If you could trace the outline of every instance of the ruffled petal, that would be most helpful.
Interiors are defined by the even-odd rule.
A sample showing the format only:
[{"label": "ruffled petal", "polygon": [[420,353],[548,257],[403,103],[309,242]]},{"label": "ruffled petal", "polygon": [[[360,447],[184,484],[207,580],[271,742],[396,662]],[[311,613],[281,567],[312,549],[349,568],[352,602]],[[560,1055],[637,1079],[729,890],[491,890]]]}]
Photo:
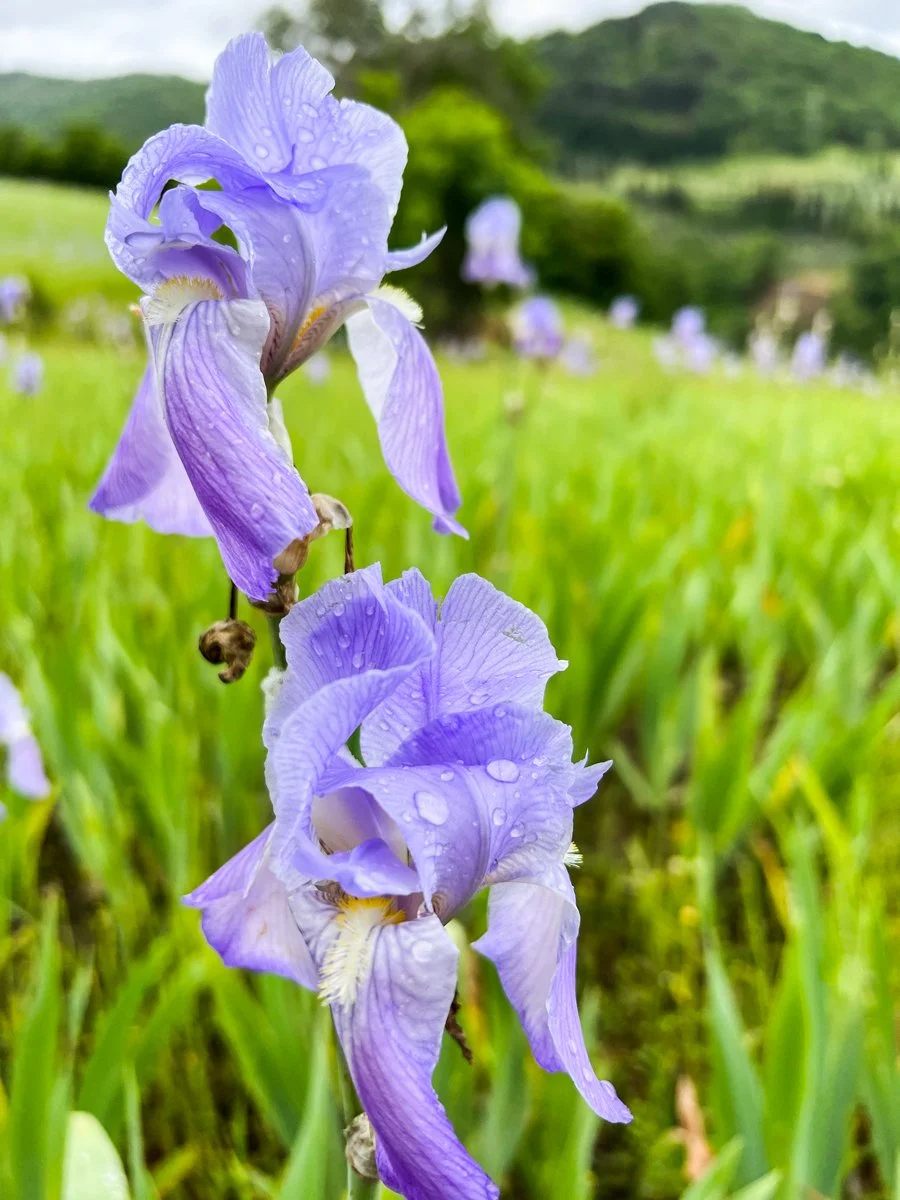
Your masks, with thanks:
[{"label": "ruffled petal", "polygon": [[265,599],[277,575],[272,560],[294,540],[308,534],[319,521],[304,483],[269,428],[265,385],[260,369],[260,357],[269,333],[269,312],[261,301],[204,301],[191,303],[171,322],[155,324],[151,302],[144,302],[157,381],[167,427],[199,501],[211,525],[231,580],[252,599]]},{"label": "ruffled petal", "polygon": [[534,613],[477,575],[469,574],[456,578],[440,608],[440,621],[429,584],[416,569],[387,585],[390,592],[425,619],[437,639],[438,653],[399,686],[390,703],[390,712],[378,710],[362,724],[361,747],[367,764],[384,764],[410,731],[443,714],[469,711],[488,705],[508,702],[536,709],[542,708],[547,679],[567,666],[555,654],[544,623]]},{"label": "ruffled petal", "polygon": [[[288,167],[292,160],[292,147],[280,113],[273,114],[273,95],[270,77],[273,57],[263,35],[257,32],[245,34],[232,39],[216,60],[206,99],[206,127],[240,152],[247,161],[255,164],[260,173],[279,172]],[[317,76],[328,79],[328,91],[334,80],[320,67]],[[296,103],[301,97],[296,95],[292,98]],[[308,82],[315,86],[315,76]]]},{"label": "ruffled petal", "polygon": [[425,899],[446,921],[486,883],[543,873],[561,860],[572,839],[572,810],[568,795],[573,771],[570,730],[546,714],[514,706],[497,707],[472,713],[441,717],[416,732],[400,747],[386,767],[344,770],[343,777],[370,793],[401,830],[417,869]]},{"label": "ruffled petal", "polygon": [[144,521],[157,532],[182,534],[188,536],[211,536],[213,531],[192,486],[169,433],[158,397],[152,364],[147,365],[120,440],[89,504],[92,510],[110,519],[126,522]]},{"label": "ruffled petal", "polygon": [[[399,924],[385,924],[370,932],[364,962],[347,1003],[332,1003],[335,1024],[358,1095],[375,1130],[378,1170],[385,1185],[410,1200],[495,1200],[500,1191],[460,1144],[431,1083],[456,983],[458,951],[436,917],[425,917]],[[311,893],[298,893],[293,911],[320,968],[340,931],[337,921]]]},{"label": "ruffled petal", "polygon": [[311,990],[318,988],[318,972],[291,912],[287,890],[267,866],[267,849],[272,830],[271,826],[183,900],[184,904],[202,910],[202,929],[207,940],[226,965],[282,975]]},{"label": "ruffled petal", "polygon": [[628,1122],[633,1118],[609,1082],[598,1080],[587,1053],[577,1007],[575,971],[579,917],[571,884],[564,868],[560,866],[541,881],[502,883],[491,889],[487,933],[472,946],[496,964],[505,992],[519,1017],[538,1063],[549,1072],[567,1072],[586,1101],[599,1116],[614,1123]]},{"label": "ruffled petal", "polygon": [[368,297],[368,310],[350,317],[346,322],[351,352],[356,360],[361,386],[377,424],[382,449],[387,466],[405,492],[435,516],[435,529],[467,535],[454,516],[461,502],[446,443],[442,386],[431,352],[418,330],[398,308],[384,300]]},{"label": "ruffled petal", "polygon": [[[364,876],[354,885],[350,856],[332,855],[317,872],[310,869],[311,856],[320,853],[319,835],[314,824],[314,800],[343,786],[359,786],[356,768],[342,782],[330,784],[326,776],[341,761],[339,753],[364,716],[391,694],[400,680],[434,652],[434,640],[422,621],[383,589],[378,568],[368,568],[325,585],[315,595],[295,606],[280,626],[289,667],[266,721],[263,738],[269,750],[266,773],[277,818],[272,846],[273,868],[289,881],[302,874],[332,879],[343,862],[342,886],[359,894],[370,894],[371,884]],[[335,826],[345,829],[348,847],[359,832],[359,812],[337,814],[327,836],[336,845]],[[364,833],[397,845],[387,826],[373,826]],[[395,878],[397,894],[414,890],[411,874],[405,884]],[[379,870],[385,866],[386,858],[379,858]]]}]

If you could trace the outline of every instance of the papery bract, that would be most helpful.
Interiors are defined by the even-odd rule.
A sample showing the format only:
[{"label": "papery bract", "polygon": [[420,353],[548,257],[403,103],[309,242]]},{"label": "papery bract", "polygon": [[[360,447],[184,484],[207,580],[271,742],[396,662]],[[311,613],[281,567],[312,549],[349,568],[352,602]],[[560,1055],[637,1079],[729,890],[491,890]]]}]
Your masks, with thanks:
[{"label": "papery bract", "polygon": [[[498,1189],[459,1143],[430,1082],[455,989],[458,952],[443,925],[483,887],[491,888],[488,931],[475,948],[493,960],[539,1063],[549,1071],[567,1071],[593,1110],[612,1122],[631,1119],[611,1085],[597,1079],[587,1055],[576,1006],[575,961],[579,917],[568,873],[574,807],[591,797],[608,766],[573,762],[571,730],[542,711],[546,681],[562,668],[540,619],[475,575],[456,580],[440,607],[418,571],[384,586],[377,565],[332,582],[295,607],[281,625],[289,665],[271,699],[264,732],[274,821],[262,835],[186,899],[203,911],[203,931],[228,964],[277,972],[318,991],[330,1005],[357,1092],[375,1130],[379,1172],[385,1184],[410,1200],[488,1200]],[[358,728],[362,764],[345,747]]]}]

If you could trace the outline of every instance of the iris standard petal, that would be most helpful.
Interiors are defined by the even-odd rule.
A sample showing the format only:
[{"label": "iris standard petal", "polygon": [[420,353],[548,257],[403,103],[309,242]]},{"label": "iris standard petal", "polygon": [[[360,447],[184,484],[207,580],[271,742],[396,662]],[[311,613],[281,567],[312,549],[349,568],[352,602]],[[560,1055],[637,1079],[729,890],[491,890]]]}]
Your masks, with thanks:
[{"label": "iris standard petal", "polygon": [[467,535],[453,517],[461,502],[446,443],[442,386],[431,352],[418,330],[398,308],[385,300],[368,297],[368,311],[351,316],[346,323],[351,352],[356,360],[361,386],[377,424],[382,449],[387,466],[405,492],[435,516],[435,529]]},{"label": "iris standard petal", "polygon": [[589,1059],[578,1014],[575,987],[575,967],[579,918],[573,891],[565,868],[560,865],[541,881],[501,883],[491,889],[487,933],[472,945],[475,949],[495,963],[505,991],[519,1017],[538,1063],[548,1072],[567,1072],[586,1101],[601,1117],[612,1122],[629,1122],[632,1116],[609,1082],[598,1080]]},{"label": "iris standard petal", "polygon": [[158,396],[152,363],[147,365],[120,440],[89,504],[92,510],[110,519],[128,522],[143,520],[157,532],[182,534],[188,536],[211,536],[213,531],[196,495],[167,428]]},{"label": "iris standard petal", "polygon": [[[260,172],[279,172],[288,167],[292,160],[292,145],[285,131],[281,112],[273,113],[273,91],[270,76],[273,56],[262,33],[248,33],[231,40],[216,60],[206,99],[206,127],[237,149],[247,161],[256,165]],[[323,67],[319,68],[318,77],[325,76],[333,87],[333,81]]]},{"label": "iris standard petal", "polygon": [[383,764],[409,733],[438,716],[505,702],[541,709],[547,680],[566,666],[555,653],[544,624],[539,617],[477,575],[469,574],[456,578],[440,608],[440,620],[428,583],[415,568],[387,585],[390,592],[424,618],[434,632],[439,650],[417,673],[404,681],[390,701],[390,713],[378,710],[362,723],[361,746],[367,764]]},{"label": "iris standard petal", "polygon": [[316,526],[318,519],[304,483],[269,428],[265,385],[260,369],[260,358],[269,333],[269,314],[263,302],[202,300],[190,304],[173,320],[158,323],[152,301],[143,301],[157,380],[167,427],[199,501],[211,525],[231,580],[252,599],[265,599],[277,575],[272,560],[295,539],[303,537]]},{"label": "iris standard petal", "polygon": [[262,357],[263,372],[267,379],[277,375],[307,317],[316,279],[316,253],[309,234],[307,218],[293,206],[263,192],[252,195],[230,196],[222,192],[197,193],[198,203],[217,217],[234,232],[244,260],[248,263],[250,280],[255,293],[266,303],[271,319],[270,329]]},{"label": "iris standard petal", "polygon": [[572,811],[568,793],[573,771],[570,729],[545,714],[507,704],[467,714],[441,717],[417,731],[398,749],[386,767],[344,771],[344,776],[370,793],[401,830],[419,874],[425,897],[446,921],[486,883],[544,872],[563,857],[572,839]]},{"label": "iris standard petal", "polygon": [[[361,964],[352,979],[338,980],[346,1000],[331,1003],[335,1024],[358,1095],[374,1129],[379,1173],[387,1186],[409,1200],[495,1200],[499,1190],[460,1144],[431,1083],[456,983],[458,951],[436,917],[425,917],[406,922],[382,924],[368,931],[365,947],[356,955],[354,965]],[[338,920],[328,914],[324,904],[308,893],[299,895],[293,913],[321,969],[342,931]],[[344,916],[344,931],[353,915]]]},{"label": "iris standard petal", "polygon": [[209,943],[227,965],[282,975],[311,990],[317,990],[318,972],[292,915],[285,886],[272,874],[267,864],[267,849],[272,830],[271,826],[184,899],[184,904],[202,910],[202,929]]},{"label": "iris standard petal", "polygon": [[[383,590],[377,568],[336,579],[293,608],[280,627],[288,658],[288,671],[265,724],[264,739],[269,750],[266,773],[277,818],[272,848],[274,868],[289,880],[301,868],[298,856],[319,848],[319,837],[313,822],[313,803],[329,788],[324,786],[327,771],[335,766],[339,752],[365,715],[391,694],[399,681],[434,651],[434,640],[422,621]],[[344,781],[349,788],[360,784],[352,775]],[[352,881],[345,876],[345,885],[353,890]],[[406,892],[413,889],[408,885],[396,890]]]}]

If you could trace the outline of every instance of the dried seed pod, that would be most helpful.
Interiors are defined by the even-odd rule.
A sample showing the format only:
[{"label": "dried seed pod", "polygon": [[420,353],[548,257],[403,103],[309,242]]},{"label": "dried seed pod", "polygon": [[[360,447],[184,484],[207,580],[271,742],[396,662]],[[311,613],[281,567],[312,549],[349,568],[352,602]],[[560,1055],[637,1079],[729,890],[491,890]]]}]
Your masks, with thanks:
[{"label": "dried seed pod", "polygon": [[219,673],[219,677],[222,682],[228,684],[236,681],[244,675],[251,661],[256,639],[255,631],[245,622],[233,618],[216,622],[199,637],[199,651],[208,662],[217,665],[225,662],[227,668]]}]

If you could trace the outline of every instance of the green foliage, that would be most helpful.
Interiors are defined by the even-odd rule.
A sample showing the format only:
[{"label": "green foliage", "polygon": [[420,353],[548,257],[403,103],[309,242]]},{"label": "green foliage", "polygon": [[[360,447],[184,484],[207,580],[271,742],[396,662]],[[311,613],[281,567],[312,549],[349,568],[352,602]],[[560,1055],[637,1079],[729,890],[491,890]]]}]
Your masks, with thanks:
[{"label": "green foliage", "polygon": [[551,80],[537,113],[538,125],[557,143],[563,163],[586,171],[613,161],[673,162],[743,152],[811,153],[832,142],[862,147],[900,145],[900,129],[893,100],[900,82],[900,64],[890,56],[836,42],[758,17],[740,6],[670,2],[650,5],[635,16],[604,21],[578,33],[555,32],[537,41],[535,49]]},{"label": "green foliage", "polygon": [[863,357],[897,355],[897,324],[900,313],[900,236],[892,232],[870,247],[852,267],[846,289],[838,298],[834,308],[836,321],[835,340],[838,346],[850,349]]},{"label": "green foliage", "polygon": [[[598,1125],[567,1079],[536,1068],[490,966],[468,951],[461,954],[461,1022],[476,1057],[471,1068],[447,1038],[435,1082],[460,1133],[502,1182],[504,1199],[674,1200],[793,1200],[807,1189],[884,1200],[897,1194],[900,1096],[896,1031],[900,766],[896,729],[900,535],[894,506],[899,409],[852,393],[742,378],[669,376],[656,366],[644,333],[621,334],[583,310],[605,367],[595,379],[574,379],[552,369],[522,380],[499,351],[474,367],[439,361],[471,541],[442,539],[389,480],[348,359],[335,351],[333,377],[319,390],[295,375],[282,392],[299,463],[354,512],[359,561],[381,560],[390,578],[415,561],[442,592],[465,569],[485,572],[542,615],[569,669],[550,684],[549,708],[572,726],[578,750],[616,761],[597,798],[574,815],[584,866],[574,879],[583,915],[578,972],[594,1062],[636,1112],[632,1126]],[[118,433],[143,365],[139,355],[87,347],[46,337],[47,390],[25,403],[0,381],[2,665],[23,687],[55,790],[40,806],[2,793],[9,811],[0,845],[0,1195],[58,1200],[71,1111],[90,1111],[115,1144],[135,1199],[337,1200],[344,1184],[328,1014],[286,980],[230,973],[215,959],[180,899],[266,822],[259,684],[269,665],[263,623],[241,606],[261,635],[256,659],[244,681],[226,690],[196,654],[197,633],[225,610],[228,586],[214,545],[101,521],[85,505]],[[18,184],[0,187],[0,271],[40,270],[58,301],[76,293],[80,269],[115,289],[114,272],[91,258],[106,207],[100,197]],[[695,1081],[715,1159],[704,1178],[687,1181],[674,1096],[681,1075]],[[317,542],[301,585],[306,593],[341,569],[341,545]],[[504,394],[525,385],[531,405],[513,432],[505,419]],[[461,918],[470,937],[484,928],[483,903]],[[507,469],[510,435],[517,437],[515,474]]]}]

